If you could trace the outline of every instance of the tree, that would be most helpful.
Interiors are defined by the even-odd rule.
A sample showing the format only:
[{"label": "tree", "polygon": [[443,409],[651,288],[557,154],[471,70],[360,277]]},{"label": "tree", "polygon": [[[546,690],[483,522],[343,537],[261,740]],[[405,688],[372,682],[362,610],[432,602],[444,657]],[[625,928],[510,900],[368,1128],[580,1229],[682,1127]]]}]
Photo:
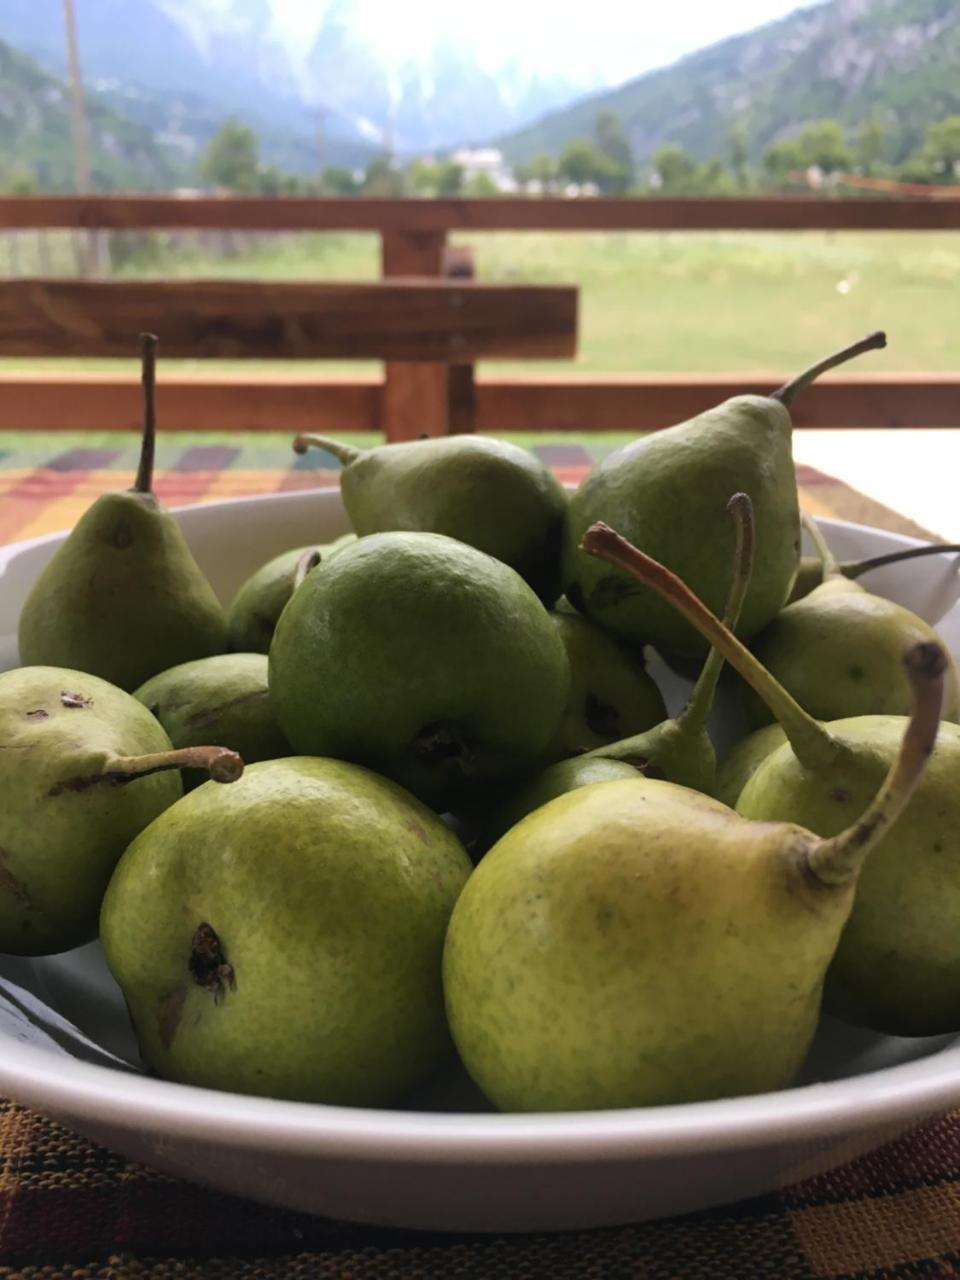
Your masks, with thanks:
[{"label": "tree", "polygon": [[435,163],[420,158],[412,164],[408,171],[407,178],[410,189],[421,195],[444,196],[455,196],[460,195],[463,187],[464,173],[462,166],[451,160],[442,160]]},{"label": "tree", "polygon": [[201,178],[215,186],[236,192],[249,193],[257,189],[259,167],[257,135],[254,130],[231,117],[221,127],[208,143],[198,162],[198,168]]},{"label": "tree", "polygon": [[806,166],[816,166],[825,174],[847,171],[852,167],[852,158],[840,124],[833,119],[822,119],[808,123],[801,132],[797,140]]},{"label": "tree", "polygon": [[594,127],[594,143],[599,152],[606,158],[610,165],[606,188],[610,194],[624,194],[633,181],[635,165],[631,147],[619,116],[615,112],[604,111],[597,116]]},{"label": "tree", "polygon": [[539,186],[540,190],[547,191],[555,190],[557,186],[559,177],[556,158],[547,153],[540,153],[529,161],[518,163],[514,169],[514,176],[519,183],[525,186],[535,184]]},{"label": "tree", "polygon": [[734,126],[728,134],[729,161],[735,184],[741,190],[746,190],[750,185],[750,178],[748,164],[748,156],[747,139],[745,131],[741,126]]},{"label": "tree", "polygon": [[402,173],[394,167],[390,155],[385,153],[372,157],[366,168],[361,187],[363,194],[383,197],[404,195],[404,178]]},{"label": "tree", "polygon": [[470,175],[465,181],[463,187],[464,196],[487,198],[503,194],[489,174],[483,171],[479,171]]},{"label": "tree", "polygon": [[320,191],[326,194],[339,195],[355,195],[359,192],[361,184],[352,170],[341,166],[327,166],[322,171],[320,177]]},{"label": "tree", "polygon": [[873,113],[862,122],[858,131],[855,146],[855,156],[857,167],[862,174],[868,176],[874,174],[883,161],[887,151],[887,137],[882,121],[876,113]]},{"label": "tree", "polygon": [[934,173],[950,179],[960,168],[960,115],[952,115],[930,125],[927,131],[922,150],[922,157],[930,166]]},{"label": "tree", "polygon": [[620,181],[621,170],[588,139],[580,138],[568,145],[561,154],[557,162],[556,169],[558,175],[562,180],[580,187],[592,184],[602,191],[608,191]]},{"label": "tree", "polygon": [[791,185],[806,167],[805,156],[797,139],[785,139],[769,145],[764,152],[762,161],[764,169],[775,186],[779,188]]},{"label": "tree", "polygon": [[658,148],[653,155],[653,166],[659,188],[666,194],[682,194],[689,193],[695,185],[697,165],[681,145],[675,144],[665,144]]}]

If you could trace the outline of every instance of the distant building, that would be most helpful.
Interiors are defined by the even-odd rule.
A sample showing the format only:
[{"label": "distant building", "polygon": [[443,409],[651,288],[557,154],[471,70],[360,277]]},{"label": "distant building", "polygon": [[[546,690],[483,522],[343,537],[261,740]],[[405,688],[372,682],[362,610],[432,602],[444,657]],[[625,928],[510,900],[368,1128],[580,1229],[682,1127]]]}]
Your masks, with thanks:
[{"label": "distant building", "polygon": [[481,175],[486,176],[500,191],[511,192],[518,188],[510,170],[505,164],[502,152],[495,148],[470,148],[464,147],[453,152],[449,158],[462,169],[465,182]]}]

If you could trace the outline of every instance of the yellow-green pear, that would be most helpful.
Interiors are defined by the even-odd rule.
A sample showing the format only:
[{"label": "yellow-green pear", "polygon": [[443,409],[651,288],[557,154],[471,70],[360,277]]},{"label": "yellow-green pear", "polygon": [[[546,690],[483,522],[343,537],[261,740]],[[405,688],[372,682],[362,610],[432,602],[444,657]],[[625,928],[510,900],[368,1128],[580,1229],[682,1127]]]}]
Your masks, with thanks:
[{"label": "yellow-green pear", "polygon": [[154,674],[178,663],[222,652],[226,645],[226,620],[223,608],[193,556],[175,517],[160,507],[152,491],[155,433],[154,397],[156,337],[143,335],[144,428],[138,473],[132,490],[103,494],[89,508],[40,573],[24,603],[18,625],[19,658],[24,665],[52,665],[90,672],[130,692]]},{"label": "yellow-green pear", "polygon": [[680,616],[639,583],[584,553],[579,544],[590,525],[603,521],[678,574],[716,613],[723,608],[727,568],[733,555],[733,531],[724,509],[730,493],[744,491],[752,501],[757,534],[754,572],[737,630],[750,638],[775,617],[789,595],[798,568],[800,537],[796,480],[791,450],[792,427],[789,408],[796,396],[821,373],[865,351],[885,346],[885,335],[877,333],[816,364],[771,396],[736,396],[680,425],[645,436],[603,458],[571,498],[565,522],[562,585],[570,603],[613,633],[638,643],[649,643],[667,657],[685,659],[705,656],[707,644]]}]

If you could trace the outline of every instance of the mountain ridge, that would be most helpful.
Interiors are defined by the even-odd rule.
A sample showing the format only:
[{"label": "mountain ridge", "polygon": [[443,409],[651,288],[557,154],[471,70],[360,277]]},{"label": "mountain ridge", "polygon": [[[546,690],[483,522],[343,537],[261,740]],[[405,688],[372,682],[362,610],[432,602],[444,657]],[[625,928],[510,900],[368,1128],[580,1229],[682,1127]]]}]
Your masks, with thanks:
[{"label": "mountain ridge", "polygon": [[831,116],[851,131],[876,112],[886,129],[891,160],[903,159],[918,143],[930,122],[960,110],[960,7],[955,0],[830,0],[805,7],[756,29],[730,37],[608,91],[588,97],[525,128],[495,138],[510,163],[529,160],[539,152],[557,152],[579,136],[589,136],[596,114],[610,110],[619,116],[638,163],[645,166],[658,146],[675,142],[700,161],[726,153],[731,129],[743,130],[749,153],[756,159],[769,144],[793,136],[814,120]]}]

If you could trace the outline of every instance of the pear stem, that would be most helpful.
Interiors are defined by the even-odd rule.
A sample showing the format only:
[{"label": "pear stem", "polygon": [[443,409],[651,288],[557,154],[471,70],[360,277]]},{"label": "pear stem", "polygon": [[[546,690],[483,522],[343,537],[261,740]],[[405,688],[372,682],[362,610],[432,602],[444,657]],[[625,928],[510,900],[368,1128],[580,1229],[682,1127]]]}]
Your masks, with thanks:
[{"label": "pear stem", "polygon": [[235,782],[244,772],[244,762],[236,752],[220,746],[197,746],[140,756],[117,757],[107,762],[103,772],[104,779],[126,782],[153,773],[170,769],[191,768],[205,769],[213,780],[222,783]]},{"label": "pear stem", "polygon": [[292,443],[292,449],[299,454],[305,454],[310,447],[320,448],[331,454],[341,462],[342,466],[346,467],[361,458],[366,451],[344,443],[322,436],[311,434],[297,434]]},{"label": "pear stem", "polygon": [[822,581],[844,576],[838,563],[824,536],[814,520],[806,513],[801,513],[801,522],[814,545],[815,551],[821,563],[821,569]]},{"label": "pear stem", "polygon": [[940,645],[931,641],[918,643],[906,651],[904,662],[913,691],[913,707],[897,756],[886,777],[867,809],[853,825],[835,837],[818,841],[807,853],[807,865],[814,877],[827,886],[847,884],[856,879],[867,855],[900,816],[923,776],[928,760],[934,749],[938,731],[947,658]]},{"label": "pear stem", "polygon": [[156,410],[155,406],[157,335],[143,332],[140,336],[141,350],[141,380],[143,392],[143,431],[139,464],[133,488],[134,492],[146,495],[152,494],[152,484],[154,468],[156,432]]},{"label": "pear stem", "polygon": [[581,549],[623,571],[654,591],[669,603],[717,649],[722,656],[760,696],[780,723],[800,761],[809,768],[830,767],[843,748],[822,725],[807,713],[757,659],[685,584],[677,575],[641,551],[604,523],[598,522],[588,529],[581,543]]},{"label": "pear stem", "polygon": [[772,394],[771,398],[778,400],[787,407],[791,406],[796,396],[822,374],[870,350],[881,349],[886,346],[886,334],[882,331],[875,331],[856,342],[811,366]]},{"label": "pear stem", "polygon": [[100,770],[94,774],[73,776],[56,783],[48,793],[52,797],[68,791],[81,792],[99,784],[124,784],[155,772],[184,768],[206,769],[214,781],[228,783],[236,781],[244,772],[244,762],[236,752],[220,746],[199,746],[129,757],[118,756],[108,759]]},{"label": "pear stem", "polygon": [[891,564],[941,553],[960,553],[960,544],[932,544],[891,552],[854,562],[842,562],[839,567],[845,577],[855,579],[872,570]]},{"label": "pear stem", "polygon": [[[726,507],[734,521],[736,539],[731,583],[726,601],[723,622],[731,632],[735,631],[750,583],[753,569],[755,531],[752,502],[748,495],[742,492],[732,495]],[[705,727],[713,704],[716,688],[725,660],[716,647],[711,647],[686,706],[677,718],[678,725],[698,733]]]},{"label": "pear stem", "polygon": [[298,560],[295,570],[293,584],[293,592],[297,590],[311,570],[321,563],[321,553],[315,548],[304,552]]}]

